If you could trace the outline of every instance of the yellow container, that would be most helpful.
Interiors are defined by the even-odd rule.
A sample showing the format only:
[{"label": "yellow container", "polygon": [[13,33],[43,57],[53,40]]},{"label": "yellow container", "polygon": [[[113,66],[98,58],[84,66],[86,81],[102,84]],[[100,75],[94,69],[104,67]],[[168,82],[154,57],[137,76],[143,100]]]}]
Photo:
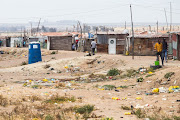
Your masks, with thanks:
[{"label": "yellow container", "polygon": [[151,91],[154,93],[158,93],[159,91],[159,89],[157,88],[155,88]]},{"label": "yellow container", "polygon": [[112,97],[113,101],[114,100],[120,99],[117,97]]},{"label": "yellow container", "polygon": [[126,112],[123,114],[127,115],[131,115],[131,112]]},{"label": "yellow container", "polygon": [[126,56],[130,55],[129,54],[128,50],[127,52],[126,50]]},{"label": "yellow container", "polygon": [[139,97],[136,97],[137,100],[141,100],[143,98]]},{"label": "yellow container", "polygon": [[47,79],[43,79],[43,82],[48,82],[48,80]]}]

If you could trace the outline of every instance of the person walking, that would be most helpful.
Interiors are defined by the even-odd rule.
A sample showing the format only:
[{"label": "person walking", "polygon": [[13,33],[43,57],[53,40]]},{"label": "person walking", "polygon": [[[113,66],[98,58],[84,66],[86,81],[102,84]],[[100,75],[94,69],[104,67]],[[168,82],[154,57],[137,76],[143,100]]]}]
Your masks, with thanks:
[{"label": "person walking", "polygon": [[168,46],[165,38],[164,37],[163,41],[162,45],[163,43],[163,48],[162,53],[163,59],[164,61],[164,57],[167,64],[167,52]]},{"label": "person walking", "polygon": [[2,45],[2,40],[0,40],[0,48]]},{"label": "person walking", "polygon": [[163,45],[159,39],[158,41],[155,45],[155,48],[157,57],[156,61],[159,61],[159,55],[161,57],[162,65],[164,65],[164,60],[162,54]]},{"label": "person walking", "polygon": [[92,53],[94,56],[95,54],[96,42],[95,43],[94,38],[91,43]]}]

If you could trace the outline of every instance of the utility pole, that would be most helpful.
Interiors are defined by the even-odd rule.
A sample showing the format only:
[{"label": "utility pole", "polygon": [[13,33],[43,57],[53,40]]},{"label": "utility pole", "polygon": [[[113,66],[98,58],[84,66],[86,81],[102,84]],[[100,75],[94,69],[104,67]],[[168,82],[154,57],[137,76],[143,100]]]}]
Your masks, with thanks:
[{"label": "utility pole", "polygon": [[39,31],[39,27],[41,19],[42,18],[40,18],[37,29],[37,35]]},{"label": "utility pole", "polygon": [[78,20],[78,24],[80,27],[81,32],[80,43],[80,51],[82,51],[82,45],[83,47],[82,40],[82,28],[80,22]]},{"label": "utility pole", "polygon": [[30,23],[31,27],[31,31],[30,29],[31,33],[31,37],[32,35],[32,22]]},{"label": "utility pole", "polygon": [[131,17],[132,31],[132,59],[134,59],[134,36],[133,23],[132,12],[132,8],[130,3],[130,7]]},{"label": "utility pole", "polygon": [[164,8],[166,21],[167,27],[167,31],[169,31],[168,28],[168,24],[166,12],[165,8]]},{"label": "utility pole", "polygon": [[125,22],[125,30],[126,28],[126,20]]},{"label": "utility pole", "polygon": [[170,31],[172,31],[172,6],[170,1]]},{"label": "utility pole", "polygon": [[157,22],[157,35],[158,33],[158,20]]}]

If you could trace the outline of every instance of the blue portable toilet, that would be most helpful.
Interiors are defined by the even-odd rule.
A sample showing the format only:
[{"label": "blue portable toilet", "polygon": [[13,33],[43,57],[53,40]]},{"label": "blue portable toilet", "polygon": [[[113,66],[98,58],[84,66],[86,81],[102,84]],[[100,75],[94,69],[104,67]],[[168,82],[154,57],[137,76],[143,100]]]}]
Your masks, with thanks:
[{"label": "blue portable toilet", "polygon": [[42,61],[41,53],[40,44],[39,42],[31,42],[29,45],[29,51],[28,64],[36,63],[37,62]]}]

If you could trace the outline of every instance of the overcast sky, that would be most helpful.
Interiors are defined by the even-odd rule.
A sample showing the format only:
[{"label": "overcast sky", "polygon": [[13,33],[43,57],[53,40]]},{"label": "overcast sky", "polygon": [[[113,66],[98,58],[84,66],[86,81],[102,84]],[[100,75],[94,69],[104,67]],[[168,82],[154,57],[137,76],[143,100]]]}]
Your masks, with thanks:
[{"label": "overcast sky", "polygon": [[168,23],[170,20],[169,14],[170,8],[170,2],[172,2],[173,20],[174,23],[180,23],[180,10],[179,6],[180,4],[180,0],[1,0],[0,13],[0,23],[26,23],[30,21],[38,21],[39,18],[42,18],[42,21],[46,20],[50,21],[67,20],[79,20],[85,23],[116,23],[125,21],[130,22],[130,11],[129,4],[132,4],[134,22],[156,22],[157,20],[164,23],[166,22],[165,18],[164,7],[167,11]]}]

